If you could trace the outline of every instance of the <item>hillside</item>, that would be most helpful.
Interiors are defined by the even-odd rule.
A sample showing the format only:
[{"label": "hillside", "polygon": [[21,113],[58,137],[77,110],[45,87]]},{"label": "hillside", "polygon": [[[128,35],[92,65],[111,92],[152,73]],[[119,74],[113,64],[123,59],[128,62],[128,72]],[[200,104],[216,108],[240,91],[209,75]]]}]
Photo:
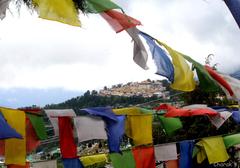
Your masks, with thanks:
[{"label": "hillside", "polygon": [[119,107],[125,107],[139,104],[147,102],[158,99],[164,101],[168,100],[170,94],[177,93],[169,89],[169,83],[165,80],[159,81],[155,81],[147,80],[142,82],[130,82],[126,84],[120,84],[114,85],[110,88],[105,87],[101,90],[99,92],[95,90],[90,91],[86,91],[82,96],[79,96],[58,104],[50,104],[43,107],[46,109],[68,108],[72,108],[76,109],[90,107],[106,106]]}]

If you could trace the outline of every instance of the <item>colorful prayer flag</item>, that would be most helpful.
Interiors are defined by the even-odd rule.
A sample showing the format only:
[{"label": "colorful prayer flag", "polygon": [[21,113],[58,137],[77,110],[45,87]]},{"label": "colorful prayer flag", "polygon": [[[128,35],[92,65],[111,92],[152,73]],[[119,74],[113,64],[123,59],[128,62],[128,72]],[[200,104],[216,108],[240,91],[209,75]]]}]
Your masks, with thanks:
[{"label": "colorful prayer flag", "polygon": [[194,60],[190,57],[186,55],[183,55],[183,56],[188,62],[192,63],[193,67],[193,69],[196,69],[197,74],[199,82],[199,84],[202,90],[209,91],[217,91],[221,90],[221,89],[215,80],[212,78],[203,65]]},{"label": "colorful prayer flag", "polygon": [[122,11],[122,8],[110,0],[86,0],[86,12],[93,13],[100,13],[113,9],[121,9]]},{"label": "colorful prayer flag", "polygon": [[107,120],[109,119],[115,121],[117,121],[116,115],[113,113],[112,108],[108,107],[94,107],[92,108],[88,108],[80,109],[81,111],[86,113],[87,114],[100,117],[104,120],[107,119]]},{"label": "colorful prayer flag", "polygon": [[233,96],[233,91],[231,87],[228,83],[229,82],[226,82],[224,78],[222,78],[220,74],[217,73],[217,72],[207,65],[205,65],[205,68],[212,77],[222,86],[229,92],[230,96]]},{"label": "colorful prayer flag", "polygon": [[56,117],[60,116],[64,116],[75,117],[76,115],[76,113],[71,109],[45,109],[47,110],[43,110],[46,112],[47,116],[49,119],[54,129],[54,132],[56,136],[59,135],[58,120],[58,118]]},{"label": "colorful prayer flag", "polygon": [[36,115],[27,113],[27,117],[29,118],[34,129],[36,133],[36,134],[40,140],[44,140],[47,139],[47,135],[46,130],[44,124],[43,117],[41,116]]},{"label": "colorful prayer flag", "polygon": [[84,167],[79,159],[80,158],[66,158],[68,159],[64,158],[66,159],[62,159],[64,167],[65,168],[84,168]]},{"label": "colorful prayer flag", "polygon": [[157,161],[161,161],[176,160],[177,158],[177,148],[176,143],[171,143],[171,144],[155,145],[154,148],[155,157]]},{"label": "colorful prayer flag", "polygon": [[141,25],[141,22],[127,15],[114,10],[109,10],[102,13],[101,14],[101,15],[108,23],[116,32],[117,33],[118,33],[129,28],[136,27],[137,25]]},{"label": "colorful prayer flag", "polygon": [[[125,132],[127,136],[133,139],[133,142],[135,146],[143,145],[152,144],[152,124],[153,116],[151,115],[132,115],[126,117],[125,130],[126,130]],[[144,130],[144,135],[143,133]]]},{"label": "colorful prayer flag", "polygon": [[115,122],[111,120],[105,120],[106,126],[106,130],[108,138],[108,145],[110,153],[113,152],[120,152],[120,145],[122,141],[123,136],[125,132],[125,116],[117,116],[117,122]]},{"label": "colorful prayer flag", "polygon": [[153,168],[157,167],[155,166],[155,162],[154,149],[151,145],[151,147],[140,147],[134,148],[132,149],[133,155],[135,160],[136,168]]},{"label": "colorful prayer flag", "polygon": [[239,27],[240,29],[240,0],[224,0],[224,1],[231,12],[233,16]]},{"label": "colorful prayer flag", "polygon": [[130,28],[126,30],[127,32],[131,37],[134,43],[133,58],[134,62],[139,65],[139,66],[145,70],[149,69],[147,65],[148,55],[147,51],[146,51],[145,47],[142,42],[139,36],[139,30],[135,27],[131,28]]},{"label": "colorful prayer flag", "polygon": [[31,153],[34,150],[40,145],[40,141],[37,136],[32,124],[29,118],[27,116],[26,119],[26,147],[27,153]]},{"label": "colorful prayer flag", "polygon": [[23,139],[9,139],[5,140],[5,164],[7,165],[11,164],[20,165],[25,165],[26,163],[26,119],[25,112],[23,111],[6,108],[0,108],[0,110],[10,126],[15,129],[18,133],[22,135]]},{"label": "colorful prayer flag", "polygon": [[116,153],[112,153],[108,156],[110,156],[110,159],[114,168],[135,168],[136,166],[135,167],[135,162],[132,151],[130,150],[125,150],[127,151],[123,151],[122,154]]},{"label": "colorful prayer flag", "polygon": [[70,117],[58,117],[59,130],[60,148],[62,156],[62,158],[76,158],[77,156],[77,147],[74,141],[73,130],[73,126],[72,121]]},{"label": "colorful prayer flag", "polygon": [[163,126],[163,128],[168,136],[170,136],[174,135],[175,131],[176,131],[182,128],[183,126],[181,120],[178,118],[173,118],[169,117],[159,116],[160,121],[162,126]]},{"label": "colorful prayer flag", "polygon": [[180,144],[180,154],[179,167],[182,168],[191,168],[193,167],[192,156],[194,145],[194,141],[192,140],[188,140],[184,141],[181,141]]},{"label": "colorful prayer flag", "polygon": [[79,20],[77,11],[72,0],[33,0],[33,3],[36,4],[37,11],[39,14],[39,16],[40,18],[49,20],[56,21],[74,26],[80,26],[80,22]]},{"label": "colorful prayer flag", "polygon": [[240,144],[240,133],[237,134],[229,135],[223,137],[223,139],[225,146],[227,149],[235,145],[236,145]]},{"label": "colorful prayer flag", "polygon": [[206,158],[207,157],[210,164],[221,162],[224,162],[228,160],[229,158],[229,156],[226,150],[224,142],[222,137],[218,136],[219,137],[212,137],[204,138],[196,144],[200,149],[200,150],[197,154],[197,161],[198,163],[202,163]]},{"label": "colorful prayer flag", "polygon": [[192,91],[195,89],[196,81],[195,83],[193,76],[194,76],[189,66],[185,60],[183,56],[184,55],[179,52],[172,49],[172,48],[165,44],[157,40],[157,43],[165,47],[169,54],[172,58],[172,60],[174,68],[174,81],[170,86],[174,89],[184,91]]},{"label": "colorful prayer flag", "polygon": [[172,84],[174,80],[174,68],[172,63],[168,56],[169,55],[160,45],[156,43],[154,38],[153,38],[147,34],[142,32],[140,32],[140,34],[146,41],[149,47],[152,54],[153,59],[157,67],[157,71],[156,74],[166,77]]},{"label": "colorful prayer flag", "polygon": [[74,124],[77,131],[78,141],[79,142],[88,141],[86,140],[101,139],[107,139],[107,135],[106,134],[104,121],[99,117],[98,117],[80,116],[75,118],[74,119]]},{"label": "colorful prayer flag", "polygon": [[0,111],[0,139],[16,138],[21,139],[23,138],[22,135],[21,135],[14,129],[8,124],[4,117],[2,113]]}]

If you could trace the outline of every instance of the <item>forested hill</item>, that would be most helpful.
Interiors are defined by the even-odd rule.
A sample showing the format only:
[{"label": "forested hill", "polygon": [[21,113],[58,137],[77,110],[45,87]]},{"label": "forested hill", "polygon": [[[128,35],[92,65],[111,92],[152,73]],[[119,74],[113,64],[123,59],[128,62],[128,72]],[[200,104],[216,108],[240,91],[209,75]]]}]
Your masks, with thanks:
[{"label": "forested hill", "polygon": [[[120,96],[116,95],[104,96],[101,95],[95,90],[91,91],[89,91],[85,92],[82,96],[79,96],[58,104],[53,104],[47,105],[43,108],[48,109],[57,109],[76,108],[96,107],[105,106],[110,106],[115,108],[118,107],[124,107],[131,106],[147,102],[158,99],[161,99],[161,97],[154,95],[150,97],[145,97],[140,95],[128,96]],[[165,93],[167,91],[169,95],[170,94],[174,94],[175,92],[169,88],[169,84],[166,80],[165,80],[160,81],[162,85],[165,89]],[[154,85],[154,81],[149,80],[147,81],[150,81],[150,85]]]}]

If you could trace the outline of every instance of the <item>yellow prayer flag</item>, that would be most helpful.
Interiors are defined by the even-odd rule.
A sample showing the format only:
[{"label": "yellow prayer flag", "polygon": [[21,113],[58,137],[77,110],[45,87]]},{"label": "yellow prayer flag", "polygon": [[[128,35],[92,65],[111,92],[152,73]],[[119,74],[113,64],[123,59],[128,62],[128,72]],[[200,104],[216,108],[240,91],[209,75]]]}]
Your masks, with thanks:
[{"label": "yellow prayer flag", "polygon": [[127,118],[125,126],[125,132],[127,136],[133,139],[133,142],[135,146],[150,144],[152,143],[152,115],[130,115],[132,116],[127,116]]},{"label": "yellow prayer flag", "polygon": [[118,109],[113,109],[113,112],[117,115],[141,115],[141,111],[140,108],[136,107],[132,107],[128,108],[124,108]]},{"label": "yellow prayer flag", "polygon": [[7,121],[7,123],[19,133],[22,135],[23,139],[16,139],[14,138],[5,140],[5,164],[8,165],[8,164],[25,165],[26,163],[26,124],[25,126],[26,120],[25,112],[23,111],[5,108],[0,108],[0,110]]},{"label": "yellow prayer flag", "polygon": [[44,19],[56,21],[60,22],[74,26],[80,26],[80,22],[78,16],[77,11],[74,6],[74,4],[72,0],[33,0],[38,10],[39,16],[39,17]]},{"label": "yellow prayer flag", "polygon": [[226,150],[224,142],[222,137],[218,136],[219,137],[214,137],[204,138],[196,144],[200,147],[200,151],[197,155],[197,159],[198,163],[200,163],[207,157],[210,165],[211,164],[220,162],[224,162],[228,160],[229,158],[229,156]]},{"label": "yellow prayer flag", "polygon": [[172,60],[174,68],[174,81],[171,85],[172,88],[177,90],[186,91],[191,91],[195,89],[196,83],[193,77],[194,75],[192,71],[182,55],[182,54],[172,49],[172,48],[165,44],[159,41],[157,41],[160,45],[164,46],[169,53],[169,54],[172,58]]},{"label": "yellow prayer flag", "polygon": [[80,159],[82,163],[84,166],[84,167],[91,166],[96,165],[94,164],[105,163],[109,160],[108,159],[106,154],[98,154],[96,155],[86,156],[80,157]]}]

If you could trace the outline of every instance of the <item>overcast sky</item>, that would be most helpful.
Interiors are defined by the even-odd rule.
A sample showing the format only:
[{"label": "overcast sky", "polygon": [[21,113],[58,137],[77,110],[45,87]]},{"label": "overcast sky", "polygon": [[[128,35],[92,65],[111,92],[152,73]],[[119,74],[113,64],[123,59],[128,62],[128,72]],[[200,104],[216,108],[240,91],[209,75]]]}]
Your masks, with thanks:
[{"label": "overcast sky", "polygon": [[[153,79],[162,79],[161,77],[154,74],[155,68],[145,71],[133,62],[132,45],[131,38],[124,32],[116,34],[105,21],[98,15],[94,14],[90,14],[86,16],[80,14],[80,19],[82,23],[82,28],[75,27],[56,22],[39,19],[36,14],[30,14],[26,9],[22,9],[19,15],[15,10],[11,5],[11,12],[8,12],[6,18],[0,22],[0,98],[5,98],[11,100],[15,100],[18,95],[18,90],[31,90],[31,96],[34,96],[34,90],[37,90],[36,94],[44,90],[46,98],[52,95],[47,91],[59,89],[65,91],[66,95],[73,96],[68,92],[79,94],[88,90],[99,89],[105,86],[132,81],[141,81],[148,78]],[[175,49],[190,56],[199,62],[203,63],[208,54],[214,54],[213,63],[219,63],[218,67],[220,71],[227,73],[240,69],[240,49],[239,45],[240,37],[240,31],[232,16],[222,0],[124,0],[115,0],[125,11],[129,15],[141,21],[144,26],[138,26],[139,29],[166,43]],[[40,97],[34,104],[42,105],[47,103],[45,98],[44,104]],[[16,94],[11,94],[11,97],[1,97],[3,92],[6,95],[14,90]],[[2,105],[19,106],[16,101],[11,104],[0,103]],[[25,104],[34,103],[24,99]],[[56,101],[52,100],[48,103],[58,102],[56,98]]]}]

